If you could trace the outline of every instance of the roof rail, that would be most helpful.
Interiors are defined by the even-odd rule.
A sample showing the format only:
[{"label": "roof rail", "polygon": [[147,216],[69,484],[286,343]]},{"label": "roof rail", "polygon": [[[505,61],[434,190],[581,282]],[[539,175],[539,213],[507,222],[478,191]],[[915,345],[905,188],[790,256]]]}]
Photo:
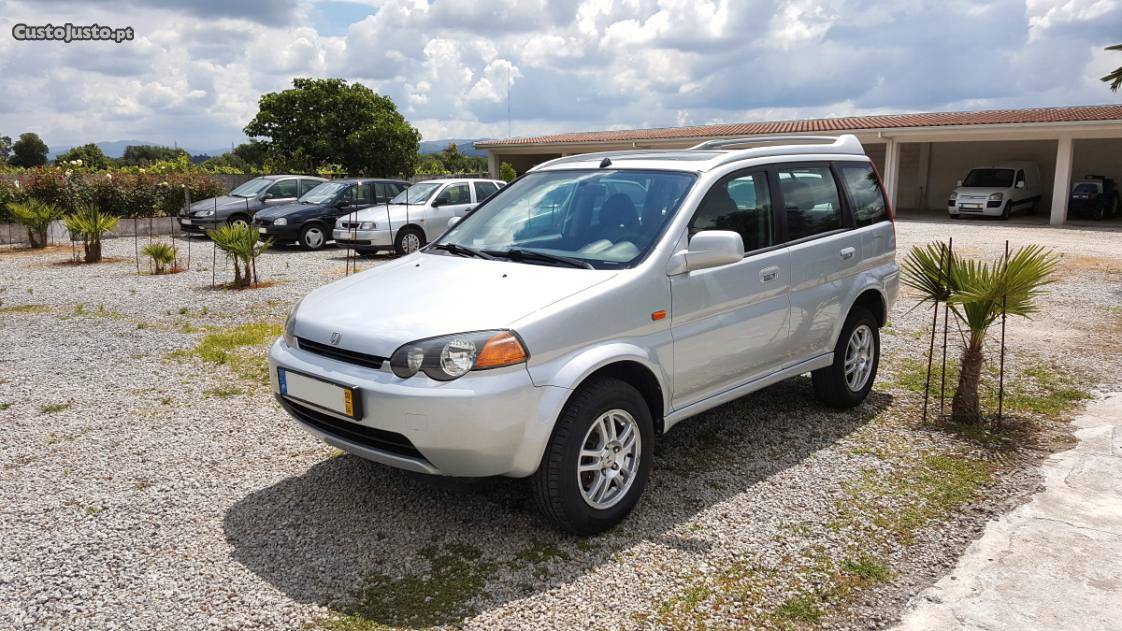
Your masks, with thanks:
[{"label": "roof rail", "polygon": [[696,150],[717,149],[732,146],[767,143],[810,143],[835,144],[844,139],[847,140],[846,136],[853,137],[849,133],[838,136],[812,135],[775,135],[717,139],[706,141],[691,147],[690,150]]}]

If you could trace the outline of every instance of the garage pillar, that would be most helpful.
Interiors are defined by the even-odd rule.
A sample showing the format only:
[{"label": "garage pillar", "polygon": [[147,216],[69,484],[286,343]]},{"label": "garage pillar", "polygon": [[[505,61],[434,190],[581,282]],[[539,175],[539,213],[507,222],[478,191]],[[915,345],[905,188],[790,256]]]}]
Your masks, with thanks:
[{"label": "garage pillar", "polygon": [[1057,147],[1057,152],[1051,209],[1050,224],[1055,225],[1062,225],[1066,222],[1070,192],[1073,162],[1073,140],[1071,136],[1062,135],[1058,138]]},{"label": "garage pillar", "polygon": [[488,170],[490,178],[494,179],[498,179],[499,175],[499,163],[496,155],[493,150],[487,150],[487,156]]},{"label": "garage pillar", "polygon": [[887,138],[885,146],[885,163],[884,184],[891,208],[896,209],[897,203],[897,196],[899,176],[900,156],[900,144],[895,139]]}]

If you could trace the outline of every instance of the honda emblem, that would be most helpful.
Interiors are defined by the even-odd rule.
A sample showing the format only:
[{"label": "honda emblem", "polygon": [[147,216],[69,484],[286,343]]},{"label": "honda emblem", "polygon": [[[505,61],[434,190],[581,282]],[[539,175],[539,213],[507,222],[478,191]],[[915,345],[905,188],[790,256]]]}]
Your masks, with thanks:
[{"label": "honda emblem", "polygon": [[338,345],[341,339],[341,334],[337,332],[332,332],[330,339],[330,344],[334,346]]}]

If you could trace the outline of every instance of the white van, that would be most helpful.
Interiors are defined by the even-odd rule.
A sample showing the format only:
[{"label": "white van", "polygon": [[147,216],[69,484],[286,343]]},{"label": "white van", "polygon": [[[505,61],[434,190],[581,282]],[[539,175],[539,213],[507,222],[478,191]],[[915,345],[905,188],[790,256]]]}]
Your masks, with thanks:
[{"label": "white van", "polygon": [[964,214],[995,216],[1007,219],[1015,212],[1034,213],[1041,196],[1040,169],[1035,162],[1019,161],[976,167],[970,170],[965,179],[957,182],[955,190],[950,194],[947,204],[950,217],[955,220]]}]

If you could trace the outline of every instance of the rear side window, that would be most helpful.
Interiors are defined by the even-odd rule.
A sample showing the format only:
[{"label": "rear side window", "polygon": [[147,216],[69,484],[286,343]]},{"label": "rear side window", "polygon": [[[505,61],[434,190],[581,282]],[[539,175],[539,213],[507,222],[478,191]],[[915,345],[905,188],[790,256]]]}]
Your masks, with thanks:
[{"label": "rear side window", "polygon": [[347,193],[346,198],[356,205],[368,205],[372,203],[372,197],[371,184],[365,183],[355,185],[350,188]]},{"label": "rear side window", "polygon": [[809,166],[807,167],[781,167],[776,170],[783,202],[787,226],[788,239],[793,241],[843,228],[841,205],[839,192],[830,168],[826,166]]},{"label": "rear side window", "polygon": [[771,246],[773,242],[772,214],[767,176],[763,171],[744,174],[736,174],[717,183],[708,193],[691,221],[689,228],[690,235],[705,230],[729,230],[739,233],[743,241],[745,251],[749,252]]},{"label": "rear side window", "polygon": [[299,195],[302,196],[307,192],[319,185],[319,184],[323,183],[317,180],[305,179],[301,179],[299,185]]},{"label": "rear side window", "polygon": [[878,179],[871,165],[864,163],[837,163],[837,167],[841,174],[853,202],[853,211],[855,223],[857,227],[867,226],[877,222],[886,220],[888,216],[884,195]]},{"label": "rear side window", "polygon": [[482,202],[496,192],[498,188],[494,183],[486,181],[478,181],[474,183],[476,191],[476,197],[478,202]]}]

